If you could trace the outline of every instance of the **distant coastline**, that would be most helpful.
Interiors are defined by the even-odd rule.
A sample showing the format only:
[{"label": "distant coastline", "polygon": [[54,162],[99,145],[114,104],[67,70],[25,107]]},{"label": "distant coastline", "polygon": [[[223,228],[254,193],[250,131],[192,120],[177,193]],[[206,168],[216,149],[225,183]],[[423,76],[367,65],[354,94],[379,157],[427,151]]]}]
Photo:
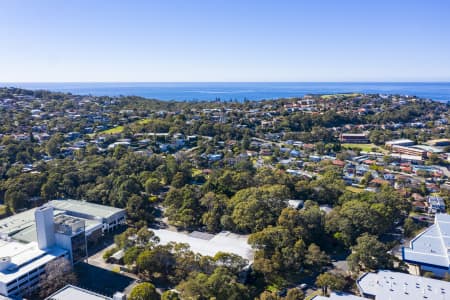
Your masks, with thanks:
[{"label": "distant coastline", "polygon": [[34,90],[39,89],[85,95],[104,96],[138,96],[153,99],[166,100],[193,101],[197,100],[206,101],[213,101],[219,99],[223,101],[235,100],[240,101],[299,97],[309,94],[329,94],[342,93],[395,94],[415,96],[445,102],[450,101],[450,82],[308,82],[241,82],[175,83],[150,83],[138,82],[84,83],[0,83],[0,86],[15,87]]}]

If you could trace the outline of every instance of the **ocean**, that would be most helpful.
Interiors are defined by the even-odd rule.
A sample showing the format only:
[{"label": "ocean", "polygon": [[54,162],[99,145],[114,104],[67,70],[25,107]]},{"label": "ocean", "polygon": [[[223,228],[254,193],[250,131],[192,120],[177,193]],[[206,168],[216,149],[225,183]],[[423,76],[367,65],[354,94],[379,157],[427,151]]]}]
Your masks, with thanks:
[{"label": "ocean", "polygon": [[84,95],[107,96],[133,95],[148,98],[163,100],[193,101],[197,100],[208,101],[219,99],[223,101],[235,100],[240,101],[299,97],[308,94],[322,94],[345,93],[370,93],[391,94],[412,95],[429,99],[446,102],[450,100],[450,82],[310,82],[251,82],[232,82],[230,83],[0,83],[0,86],[11,86],[29,89],[43,89]]}]

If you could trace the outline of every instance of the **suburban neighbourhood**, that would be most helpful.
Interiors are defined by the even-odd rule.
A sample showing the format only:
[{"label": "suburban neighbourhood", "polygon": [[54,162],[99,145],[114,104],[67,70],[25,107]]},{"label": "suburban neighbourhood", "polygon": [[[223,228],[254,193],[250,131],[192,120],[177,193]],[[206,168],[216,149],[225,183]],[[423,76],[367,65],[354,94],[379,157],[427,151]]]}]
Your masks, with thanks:
[{"label": "suburban neighbourhood", "polygon": [[450,112],[448,104],[411,96],[370,94],[309,95],[299,98],[259,101],[166,102],[135,97],[97,97],[3,87],[0,91],[0,213],[0,294],[7,299],[139,299],[138,293],[150,293],[150,299],[362,299],[445,299],[450,290],[449,274],[450,186]]}]

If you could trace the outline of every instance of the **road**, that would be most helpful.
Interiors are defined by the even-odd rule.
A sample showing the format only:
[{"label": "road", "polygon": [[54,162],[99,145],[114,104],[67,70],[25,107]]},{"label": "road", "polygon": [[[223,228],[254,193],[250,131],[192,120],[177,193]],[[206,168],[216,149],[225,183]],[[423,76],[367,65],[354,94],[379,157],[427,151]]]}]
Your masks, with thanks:
[{"label": "road", "polygon": [[283,147],[281,146],[285,143],[281,142],[276,142],[272,141],[259,138],[253,137],[250,139],[264,143],[274,144],[278,146],[279,147]]},{"label": "road", "polygon": [[102,249],[89,256],[87,261],[88,265],[101,269],[108,270],[106,271],[117,273],[125,277],[129,278],[129,284],[125,285],[123,290],[119,291],[129,295],[134,286],[136,285],[139,278],[137,275],[132,273],[121,271],[117,272],[120,270],[120,265],[106,262],[103,258],[103,254],[110,249],[114,248],[115,244],[110,242],[109,245]]}]

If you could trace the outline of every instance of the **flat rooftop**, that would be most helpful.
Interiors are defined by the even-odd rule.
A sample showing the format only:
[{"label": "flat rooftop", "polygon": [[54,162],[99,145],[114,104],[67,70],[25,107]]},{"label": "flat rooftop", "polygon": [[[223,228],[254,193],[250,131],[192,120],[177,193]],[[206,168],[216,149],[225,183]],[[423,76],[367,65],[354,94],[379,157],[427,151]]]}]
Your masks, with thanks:
[{"label": "flat rooftop", "polygon": [[56,209],[66,211],[71,211],[76,212],[82,214],[93,216],[97,218],[108,218],[118,213],[122,213],[124,210],[119,208],[87,202],[88,201],[82,201],[69,199],[67,200],[53,200],[48,202],[48,204]]},{"label": "flat rooftop", "polygon": [[67,251],[58,247],[53,247],[45,250],[40,250],[36,242],[26,243],[22,243],[14,241],[8,241],[0,240],[0,257],[4,258],[9,257],[11,260],[10,265],[4,270],[0,272],[0,281],[7,283],[40,266],[41,266],[58,257],[65,254]]},{"label": "flat rooftop", "polygon": [[431,145],[435,145],[437,143],[450,143],[450,139],[444,138],[440,139],[437,139],[429,140],[425,143]]},{"label": "flat rooftop", "polygon": [[31,226],[35,223],[35,218],[34,213],[35,209],[32,209],[25,211],[0,220],[0,235],[11,235],[17,232],[27,228]]},{"label": "flat rooftop", "polygon": [[409,143],[413,143],[415,142],[409,139],[397,139],[395,140],[391,140],[386,142],[385,144],[390,145],[398,144]]},{"label": "flat rooftop", "polygon": [[391,153],[390,156],[396,158],[402,159],[404,160],[419,161],[423,161],[424,159],[420,156],[404,154],[395,153]]},{"label": "flat rooftop", "polygon": [[397,145],[393,145],[392,148],[393,151],[398,150],[409,150],[416,151],[421,153],[425,153],[426,151],[422,149],[416,148],[416,146],[405,146]]},{"label": "flat rooftop", "polygon": [[368,135],[365,133],[342,133],[342,136],[345,137],[365,137]]},{"label": "flat rooftop", "polygon": [[401,300],[446,299],[450,299],[450,282],[417,276],[404,273],[380,270],[376,273],[366,273],[357,280],[358,287],[362,293],[375,296],[375,300],[386,300],[390,299]]},{"label": "flat rooftop", "polygon": [[111,300],[112,298],[95,293],[75,286],[69,285],[67,285],[44,300]]},{"label": "flat rooftop", "polygon": [[414,148],[426,151],[426,152],[435,153],[443,153],[444,151],[442,147],[438,147],[426,145],[416,145],[411,147]]},{"label": "flat rooftop", "polygon": [[251,263],[253,260],[254,251],[248,243],[248,236],[235,234],[228,232],[222,232],[215,235],[201,233],[199,232],[194,232],[190,234],[162,229],[151,229],[160,239],[160,243],[164,245],[172,242],[189,244],[192,251],[206,256],[213,256],[219,252],[224,252],[236,254],[246,259]]},{"label": "flat rooftop", "polygon": [[410,243],[410,247],[403,248],[403,259],[407,261],[418,263],[423,263],[448,268],[450,264],[448,249],[450,249],[450,215],[446,214],[438,214],[435,215],[435,223],[413,239]]},{"label": "flat rooftop", "polygon": [[[47,205],[53,206],[54,217],[57,218],[62,216],[67,212],[74,212],[83,215],[93,217],[88,219],[81,217],[81,219],[85,221],[85,229],[87,236],[91,232],[102,227],[101,219],[111,217],[117,213],[121,213],[125,210],[121,209],[77,200],[52,200]],[[28,242],[37,241],[35,222],[35,215],[34,215],[36,208],[33,208],[26,211],[4,218],[0,220],[0,237],[5,237],[9,236],[17,240],[24,242]]]},{"label": "flat rooftop", "polygon": [[[37,241],[37,235],[36,226],[37,225],[33,224],[31,226],[24,229],[12,235],[11,236],[12,239],[23,242],[28,242]],[[85,222],[85,232],[87,236],[92,232],[98,229],[102,229],[102,224],[97,221],[85,219],[82,220]]]}]

